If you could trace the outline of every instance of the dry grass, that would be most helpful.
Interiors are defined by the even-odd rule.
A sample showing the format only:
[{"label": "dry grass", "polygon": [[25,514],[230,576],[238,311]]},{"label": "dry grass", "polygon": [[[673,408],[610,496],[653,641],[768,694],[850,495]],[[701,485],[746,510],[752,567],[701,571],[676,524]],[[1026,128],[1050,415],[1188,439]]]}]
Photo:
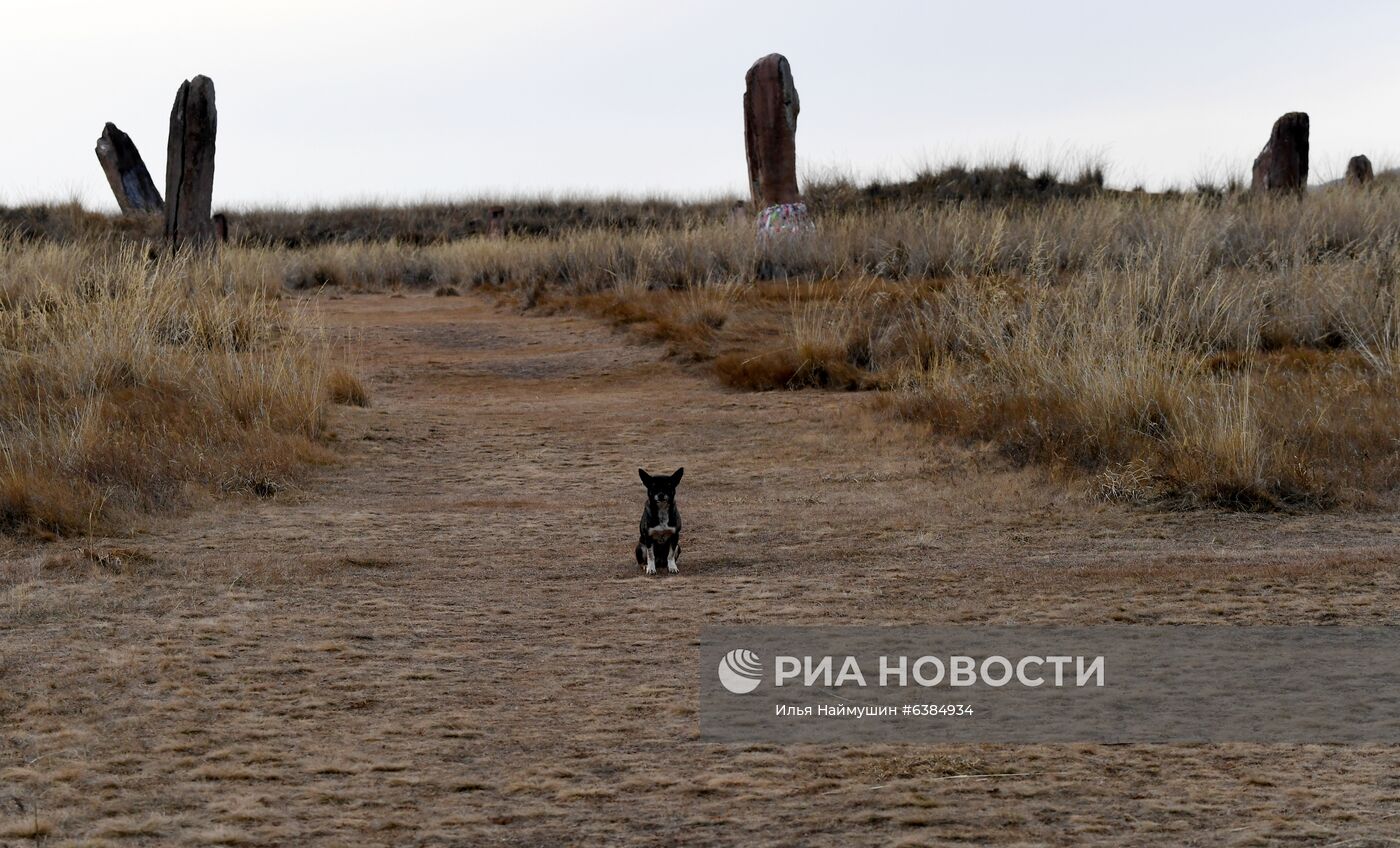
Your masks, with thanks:
[{"label": "dry grass", "polygon": [[820,228],[816,236],[761,248],[746,223],[708,222],[662,227],[565,229],[549,236],[522,236],[496,240],[476,238],[420,244],[408,240],[324,244],[290,251],[249,246],[237,252],[277,270],[291,289],[338,286],[352,290],[402,286],[505,287],[524,290],[536,286],[572,294],[743,285],[759,280],[819,281],[867,276],[881,280],[908,281],[1020,276],[1048,283],[1101,268],[1123,268],[1155,261],[1162,273],[1197,277],[1218,272],[1290,270],[1339,259],[1367,259],[1394,247],[1400,193],[1383,189],[1372,191],[1321,190],[1298,202],[1245,195],[1165,196],[1121,193],[1037,202],[884,206],[857,212],[818,211]]},{"label": "dry grass", "polygon": [[1014,459],[1096,472],[1105,499],[1217,504],[1246,509],[1361,503],[1400,484],[1400,342],[1395,333],[1400,313],[1369,276],[1348,262],[1296,278],[1281,274],[1164,281],[1144,268],[1089,274],[1058,286],[953,286],[926,299],[903,333],[912,354],[900,363],[899,410],[906,415],[931,422],[942,431],[990,441]]},{"label": "dry grass", "polygon": [[[1073,183],[991,177],[1003,171],[941,173],[877,192],[830,184],[818,191],[842,211],[819,213],[815,234],[759,245],[748,224],[718,220],[709,206],[653,217],[659,227],[620,228],[619,207],[589,206],[579,223],[611,222],[578,230],[560,224],[550,235],[434,242],[333,243],[297,250],[242,246],[225,252],[246,277],[298,289],[334,286],[356,291],[416,286],[442,295],[475,287],[517,293],[523,307],[582,308],[666,345],[681,360],[708,364],[724,382],[740,388],[885,388],[901,414],[929,422],[941,433],[993,444],[1014,460],[1087,472],[1107,499],[1256,508],[1363,504],[1392,491],[1400,479],[1397,377],[1400,360],[1400,314],[1393,286],[1400,271],[1400,191],[1323,189],[1298,201],[1214,190],[1168,196],[1102,191],[1092,172]],[[1011,202],[924,202],[930,199],[975,197],[1001,183],[992,195],[1019,198]],[[341,401],[359,402],[353,392],[335,391]],[[568,220],[561,208],[544,217]]]},{"label": "dry grass", "polygon": [[342,366],[336,366],[328,373],[325,380],[327,397],[332,403],[351,406],[364,407],[369,406],[369,397],[367,391],[359,379],[348,369]]},{"label": "dry grass", "polygon": [[[939,432],[991,443],[1016,462],[1045,464],[1092,475],[1104,499],[1186,506],[1210,504],[1247,509],[1365,505],[1394,490],[1400,479],[1400,311],[1394,294],[1400,205],[1390,195],[1332,193],[1300,203],[1238,200],[1224,207],[1193,199],[1156,207],[1157,221],[1141,207],[1091,201],[1059,212],[964,210],[936,223],[970,232],[985,225],[984,238],[968,238],[936,275],[919,259],[924,275],[909,276],[886,263],[844,278],[745,284],[728,279],[681,290],[632,282],[564,299],[661,342],[687,361],[710,361],[722,381],[743,389],[888,387],[900,414],[930,423]],[[1117,216],[1120,228],[1096,226],[1097,252],[1049,229]],[[815,251],[822,247],[799,242],[788,250]],[[1139,232],[1147,223],[1157,228],[1150,241]]]},{"label": "dry grass", "polygon": [[278,282],[261,256],[235,253],[220,260],[196,257],[150,258],[136,247],[112,247],[99,242],[60,246],[0,240],[0,531],[51,534],[109,528],[136,511],[172,507],[184,501],[191,487],[268,496],[286,487],[302,464],[324,460],[326,409],[329,402],[365,403],[364,391],[351,374],[333,365],[329,348],[300,309],[277,302]]},{"label": "dry grass", "polygon": [[[1106,199],[1018,208],[964,207],[828,220],[816,236],[780,246],[780,256],[762,256],[750,242],[734,245],[745,266],[786,268],[788,281],[750,286],[730,266],[709,262],[688,272],[710,282],[678,291],[672,281],[685,273],[642,270],[644,262],[687,262],[724,253],[712,245],[732,233],[651,234],[637,245],[612,244],[636,264],[609,262],[585,239],[574,242],[619,281],[607,286],[575,281],[573,302],[662,341],[683,358],[712,362],[722,380],[744,388],[894,388],[897,410],[942,432],[992,443],[1012,459],[1091,473],[1105,499],[1253,509],[1363,505],[1394,491],[1400,479],[1400,317],[1393,284],[1400,266],[1400,198],[1395,193],[1327,191],[1298,202],[1257,198]],[[883,243],[884,253],[858,251]]]}]

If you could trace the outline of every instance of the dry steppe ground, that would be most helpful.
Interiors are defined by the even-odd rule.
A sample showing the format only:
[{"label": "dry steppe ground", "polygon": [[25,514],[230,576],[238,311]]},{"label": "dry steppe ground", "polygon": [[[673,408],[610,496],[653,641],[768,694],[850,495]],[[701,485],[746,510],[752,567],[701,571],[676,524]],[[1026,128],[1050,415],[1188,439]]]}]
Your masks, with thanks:
[{"label": "dry steppe ground", "polygon": [[[937,441],[875,409],[866,393],[730,391],[587,318],[520,314],[480,297],[359,295],[320,302],[325,322],[354,341],[374,405],[334,413],[346,461],[316,472],[300,492],[205,504],[185,515],[149,519],[130,537],[6,544],[0,566],[0,845],[884,845],[1393,845],[1400,841],[1400,748],[1267,745],[856,747],[721,746],[697,742],[696,632],[704,624],[1114,623],[1399,624],[1400,525],[1390,511],[1258,514],[1150,511],[1095,502],[1084,483],[1009,468],[992,453]],[[688,542],[679,578],[641,578],[629,551],[641,494],[635,467],[666,471],[681,463]]]}]

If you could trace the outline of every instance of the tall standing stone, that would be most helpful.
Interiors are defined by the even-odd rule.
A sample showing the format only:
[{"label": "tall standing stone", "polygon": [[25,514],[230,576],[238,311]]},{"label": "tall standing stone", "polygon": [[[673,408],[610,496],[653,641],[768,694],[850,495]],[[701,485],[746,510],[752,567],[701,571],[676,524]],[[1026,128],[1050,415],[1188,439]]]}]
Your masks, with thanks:
[{"label": "tall standing stone", "polygon": [[214,85],[208,77],[201,75],[186,81],[180,86],[171,112],[167,159],[165,222],[166,235],[173,249],[211,245],[217,239],[211,217],[217,120]]},{"label": "tall standing stone", "polygon": [[756,211],[775,206],[800,203],[796,173],[795,134],[800,105],[788,60],[775,52],[755,62],[747,72],[744,99],[745,140],[752,200]]},{"label": "tall standing stone", "polygon": [[96,143],[95,153],[123,214],[158,212],[163,209],[162,199],[139,152],[129,136],[109,121]]},{"label": "tall standing stone", "polygon": [[1252,189],[1256,191],[1279,191],[1302,192],[1306,187],[1308,175],[1309,133],[1309,116],[1302,112],[1291,112],[1282,116],[1274,123],[1269,140],[1253,164]]},{"label": "tall standing stone", "polygon": [[1366,155],[1356,155],[1349,160],[1346,171],[1345,180],[1348,185],[1358,187],[1364,186],[1374,181],[1374,173],[1372,164]]}]

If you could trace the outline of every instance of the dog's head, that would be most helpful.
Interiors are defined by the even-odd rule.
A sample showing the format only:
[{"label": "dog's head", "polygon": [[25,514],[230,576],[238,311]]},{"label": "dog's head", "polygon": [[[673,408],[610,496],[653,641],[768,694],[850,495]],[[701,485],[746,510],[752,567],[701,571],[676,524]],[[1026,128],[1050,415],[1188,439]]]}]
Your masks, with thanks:
[{"label": "dog's head", "polygon": [[651,475],[642,469],[638,469],[640,477],[646,487],[649,502],[657,506],[669,506],[675,502],[676,492],[677,487],[682,477],[684,469],[680,468],[670,475]]}]

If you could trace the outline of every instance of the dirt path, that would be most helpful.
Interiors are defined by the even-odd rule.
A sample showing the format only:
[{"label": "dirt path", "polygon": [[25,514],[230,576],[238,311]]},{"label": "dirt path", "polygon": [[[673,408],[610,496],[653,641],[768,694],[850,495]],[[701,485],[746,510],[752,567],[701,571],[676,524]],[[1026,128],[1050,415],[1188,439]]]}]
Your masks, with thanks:
[{"label": "dirt path", "polygon": [[[492,844],[825,845],[882,844],[1391,844],[1400,833],[1400,749],[1313,746],[725,747],[696,742],[694,637],[702,623],[1189,622],[1400,623],[1400,526],[1391,515],[1274,516],[1156,515],[1097,505],[1076,490],[925,439],[868,411],[868,395],[728,392],[581,318],[520,316],[476,298],[358,296],[322,303],[329,324],[356,337],[375,406],[342,413],[337,428],[351,460],[320,472],[299,496],[224,504],[155,523],[134,538],[21,549],[6,557],[0,593],[0,845],[27,845],[36,829],[51,844]],[[629,552],[641,498],[635,467],[667,471],[681,463],[688,540],[680,578],[642,579]]]}]

